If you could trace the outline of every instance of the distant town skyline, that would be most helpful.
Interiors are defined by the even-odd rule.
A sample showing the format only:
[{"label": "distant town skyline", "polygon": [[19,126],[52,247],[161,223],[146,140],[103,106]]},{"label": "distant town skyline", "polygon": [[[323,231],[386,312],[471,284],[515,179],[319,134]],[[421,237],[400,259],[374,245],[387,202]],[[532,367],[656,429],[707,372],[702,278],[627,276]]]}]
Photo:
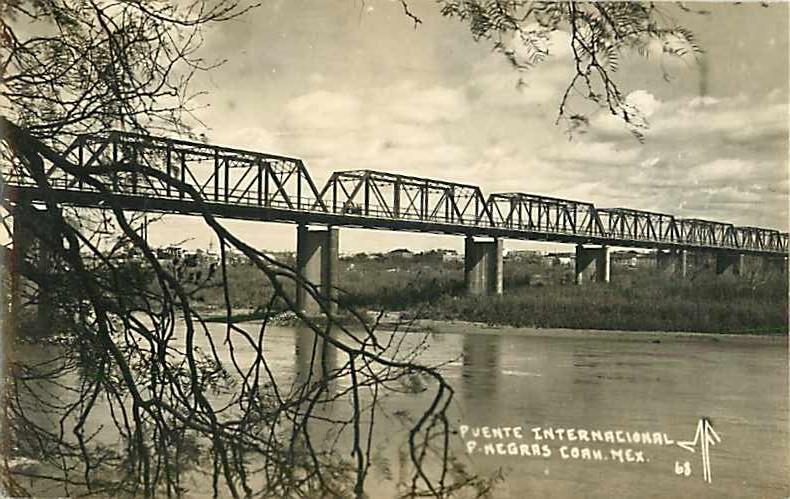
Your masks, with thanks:
[{"label": "distant town skyline", "polygon": [[[197,78],[195,89],[209,92],[197,100],[196,116],[208,127],[195,129],[213,143],[302,157],[317,183],[322,184],[333,170],[376,169],[480,185],[483,192],[520,191],[592,202],[601,207],[623,206],[677,215],[788,230],[788,5],[694,3],[695,8],[709,10],[709,15],[691,14],[666,6],[679,23],[693,31],[706,53],[697,61],[670,61],[654,55],[648,60],[635,56],[624,59],[617,75],[629,100],[641,108],[651,124],[642,145],[619,123],[604,112],[593,115],[587,132],[569,138],[555,122],[560,93],[572,73],[567,38],[559,33],[552,41],[550,59],[520,76],[486,41],[475,43],[464,24],[441,17],[432,2],[415,2],[412,9],[424,21],[416,29],[398,3],[386,0],[359,2],[336,0],[317,3],[298,0],[269,2],[242,18],[207,32],[204,54],[207,60],[228,59],[223,68]],[[462,237],[342,229],[342,252],[385,252],[400,246],[419,251],[435,248],[463,249]],[[248,243],[274,251],[293,250],[296,238],[294,225],[229,221],[223,222]],[[198,218],[167,216],[148,231],[153,244],[181,241],[186,233],[194,236],[185,246],[207,248],[210,235]],[[564,246],[507,241],[506,248],[562,250]],[[662,78],[661,65],[672,75],[671,82]],[[527,84],[517,89],[519,75]]]}]

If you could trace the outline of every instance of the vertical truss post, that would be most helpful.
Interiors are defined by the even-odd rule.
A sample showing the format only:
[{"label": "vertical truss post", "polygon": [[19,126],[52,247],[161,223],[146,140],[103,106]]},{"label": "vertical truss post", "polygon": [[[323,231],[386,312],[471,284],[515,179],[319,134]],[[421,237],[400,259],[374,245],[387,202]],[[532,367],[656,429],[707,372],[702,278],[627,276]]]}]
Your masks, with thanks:
[{"label": "vertical truss post", "polygon": [[[80,169],[84,169],[84,147],[82,139],[77,139],[80,140],[78,148],[78,162]],[[81,191],[83,188],[83,181],[81,176],[78,181],[78,187]]]},{"label": "vertical truss post", "polygon": [[270,206],[270,197],[269,193],[270,189],[270,183],[269,179],[271,172],[271,168],[270,163],[267,162],[264,171],[264,206]]},{"label": "vertical truss post", "polygon": [[229,203],[230,189],[230,166],[227,159],[222,161],[222,172],[224,176],[223,181],[224,199],[225,203]]},{"label": "vertical truss post", "polygon": [[[180,179],[181,183],[186,183],[186,153],[182,151],[181,155],[180,168]],[[185,194],[183,189],[179,189],[179,198],[184,199]]]},{"label": "vertical truss post", "polygon": [[428,200],[429,194],[428,185],[427,180],[422,187],[421,185],[421,214],[420,218],[423,220],[428,220],[429,216],[429,198]]},{"label": "vertical truss post", "polygon": [[214,173],[213,177],[214,191],[214,201],[219,201],[219,157],[218,152],[216,149],[214,152]]},{"label": "vertical truss post", "polygon": [[[166,170],[168,179],[172,179],[172,148],[168,145],[166,152]],[[169,180],[166,185],[166,196],[169,197],[171,196],[171,185]]]},{"label": "vertical truss post", "polygon": [[400,217],[400,207],[401,185],[401,179],[397,177],[394,184],[393,201],[393,215],[396,219]]},{"label": "vertical truss post", "polygon": [[128,150],[130,158],[130,165],[132,170],[131,172],[132,194],[137,194],[138,173],[137,169],[138,161],[138,151],[134,145],[130,145],[127,150]]},{"label": "vertical truss post", "polygon": [[332,183],[332,211],[333,213],[337,213],[337,194],[338,180],[336,177]]},{"label": "vertical truss post", "polygon": [[370,207],[370,174],[365,174],[362,181],[364,182],[363,193],[364,212],[366,216],[370,215],[369,211]]},{"label": "vertical truss post", "polygon": [[257,203],[258,207],[263,206],[263,176],[264,174],[262,162],[258,159],[256,162],[257,173],[256,180],[256,187]]},{"label": "vertical truss post", "polygon": [[297,189],[296,193],[297,197],[297,209],[300,210],[302,205],[302,174],[301,169],[299,169],[297,164]]}]

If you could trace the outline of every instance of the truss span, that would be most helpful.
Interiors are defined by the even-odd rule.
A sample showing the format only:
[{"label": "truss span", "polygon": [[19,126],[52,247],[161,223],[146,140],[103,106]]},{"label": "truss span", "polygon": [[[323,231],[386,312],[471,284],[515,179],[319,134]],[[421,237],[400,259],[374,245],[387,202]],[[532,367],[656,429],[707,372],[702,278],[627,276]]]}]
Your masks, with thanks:
[{"label": "truss span", "polygon": [[48,157],[46,187],[37,184],[22,165],[4,159],[2,170],[8,198],[26,197],[36,201],[50,195],[63,203],[88,207],[107,207],[109,203],[125,209],[171,213],[197,214],[207,210],[220,217],[453,234],[661,249],[700,249],[771,255],[787,255],[789,234],[766,228],[742,227],[710,220],[678,218],[672,215],[624,208],[598,208],[591,203],[524,193],[494,193],[485,198],[479,186],[370,170],[339,171],[332,173],[325,185],[319,190],[301,159],[180,140],[113,131],[79,137],[71,146]]}]

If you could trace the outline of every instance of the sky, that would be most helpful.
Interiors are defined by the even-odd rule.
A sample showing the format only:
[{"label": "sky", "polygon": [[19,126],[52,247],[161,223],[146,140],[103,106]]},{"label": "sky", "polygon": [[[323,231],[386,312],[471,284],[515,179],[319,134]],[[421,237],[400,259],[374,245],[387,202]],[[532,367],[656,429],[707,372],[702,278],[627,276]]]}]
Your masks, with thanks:
[{"label": "sky", "polygon": [[[534,68],[520,74],[486,41],[475,42],[463,22],[442,17],[435,2],[415,0],[409,4],[422,23],[416,27],[403,13],[399,0],[264,0],[261,6],[236,21],[217,24],[207,31],[202,54],[208,61],[227,60],[220,69],[198,76],[193,89],[207,92],[195,100],[202,131],[212,143],[303,158],[319,187],[334,170],[375,169],[479,185],[484,193],[520,191],[592,202],[599,207],[626,207],[788,231],[788,5],[693,3],[694,8],[711,11],[708,15],[686,13],[669,4],[664,6],[672,21],[692,30],[705,52],[696,59],[672,60],[653,51],[647,59],[635,54],[624,57],[616,76],[629,102],[638,106],[650,122],[642,144],[619,122],[604,112],[593,114],[587,132],[569,137],[564,126],[555,124],[560,97],[572,74],[568,34],[558,33],[549,42],[550,58]],[[342,229],[341,252],[386,251],[404,246],[416,251],[437,248],[463,249],[461,237]],[[281,251],[295,249],[295,225],[225,221],[226,225],[247,241],[263,249]],[[207,248],[211,236],[197,218],[169,216],[149,229],[150,241],[157,246],[183,240],[187,233],[194,236],[185,246]],[[506,249],[543,248],[538,245],[506,241]]]}]

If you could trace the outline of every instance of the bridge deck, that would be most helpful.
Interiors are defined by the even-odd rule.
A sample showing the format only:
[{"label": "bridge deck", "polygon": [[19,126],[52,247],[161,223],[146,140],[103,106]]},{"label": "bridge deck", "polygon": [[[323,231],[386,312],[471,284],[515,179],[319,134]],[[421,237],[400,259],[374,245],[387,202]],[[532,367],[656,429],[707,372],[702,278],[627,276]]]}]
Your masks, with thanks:
[{"label": "bridge deck", "polygon": [[[205,210],[222,218],[316,224],[406,231],[498,237],[525,240],[599,244],[638,248],[723,250],[750,254],[787,255],[789,234],[756,227],[738,227],[722,222],[677,218],[671,215],[623,208],[600,209],[589,203],[523,193],[492,194],[485,198],[478,186],[364,170],[334,173],[320,191],[300,159],[189,142],[117,132],[80,137],[63,155],[72,165],[71,172],[55,164],[47,169],[51,195],[63,204],[106,209],[113,203],[126,210],[199,215]],[[42,200],[44,193],[21,165],[3,164],[3,174],[10,199]],[[192,187],[204,203],[194,202],[182,187]]]}]

